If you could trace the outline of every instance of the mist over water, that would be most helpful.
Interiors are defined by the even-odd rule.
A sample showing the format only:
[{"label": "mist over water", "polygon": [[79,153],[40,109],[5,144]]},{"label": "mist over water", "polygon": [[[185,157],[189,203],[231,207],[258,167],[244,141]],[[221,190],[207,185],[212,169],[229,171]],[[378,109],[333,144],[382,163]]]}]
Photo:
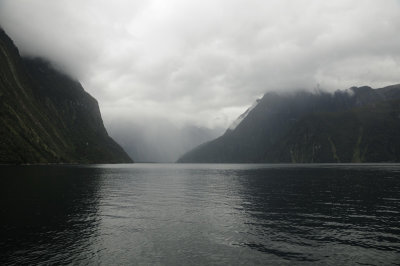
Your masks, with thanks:
[{"label": "mist over water", "polygon": [[200,165],[136,164],[132,165],[63,166],[2,166],[0,205],[2,221],[0,225],[0,247],[2,251],[1,264],[56,264],[75,263],[185,265],[192,264],[205,265],[304,264],[353,265],[357,264],[380,265],[396,265],[400,260],[400,165]]},{"label": "mist over water", "polygon": [[[102,119],[109,133],[136,162],[173,162],[193,147],[219,136],[226,130],[243,127],[244,116],[235,121],[258,98],[266,93],[291,94],[300,90],[333,92],[338,89],[367,85],[377,88],[400,83],[400,0],[343,0],[329,1],[309,0],[299,1],[171,0],[167,1],[45,0],[28,1],[0,0],[0,26],[11,38],[22,56],[41,57],[79,82],[98,102],[103,118],[96,123],[103,130]],[[0,265],[58,265],[62,264],[149,265],[400,265],[400,164],[353,165],[133,164],[129,165],[86,165],[0,166]],[[7,59],[1,79],[5,85],[16,84],[0,95],[15,100],[15,104],[2,106],[7,115],[4,126],[10,145],[1,151],[15,150],[10,162],[33,150],[38,152],[37,161],[48,161],[40,153],[47,153],[58,160],[65,157],[48,145],[48,138],[39,139],[41,128],[54,130],[54,141],[77,150],[96,146],[88,142],[74,144],[80,135],[64,141],[64,130],[69,131],[79,118],[73,106],[86,107],[80,100],[53,102],[37,96],[31,89],[42,84],[29,84],[30,77],[16,78],[24,71],[10,63],[19,56],[3,53]],[[376,151],[384,148],[391,157],[398,148],[387,136],[397,136],[397,109],[384,109],[369,132],[358,116],[346,123],[339,116],[326,125],[331,133],[337,122],[355,126],[353,143],[345,127],[336,134],[327,134],[326,150],[339,161],[339,146],[330,138],[336,135],[346,140],[339,145],[351,148],[342,153],[352,156],[351,161],[362,161],[360,143],[375,134],[364,154],[376,155],[373,161],[394,161],[393,157],[383,158]],[[245,157],[249,155],[233,145],[251,147],[264,161],[265,150],[257,150],[272,139],[264,134],[267,130],[288,137],[282,140],[290,153],[303,142],[304,151],[311,149],[313,163],[316,140],[324,117],[309,121],[315,126],[295,129],[292,138],[285,129],[303,119],[294,107],[294,118],[286,107],[281,116],[273,116],[275,125],[290,121],[280,131],[266,123],[249,123],[248,132],[239,142],[222,142],[221,146]],[[11,98],[16,87],[25,96],[20,99]],[[68,114],[71,109],[71,123],[64,121],[61,114]],[[42,148],[24,148],[31,143],[40,143]],[[65,125],[60,130],[46,120]],[[370,123],[370,112],[360,113]],[[378,128],[383,128],[393,134],[381,134]],[[295,141],[305,136],[310,142]],[[28,143],[19,146],[20,138]]]},{"label": "mist over water", "polygon": [[189,126],[182,126],[176,125],[172,122],[164,120],[156,120],[144,119],[140,122],[120,119],[115,119],[108,123],[109,133],[124,149],[135,162],[144,162],[171,163],[175,162],[186,152],[201,144],[220,136],[223,132],[223,128],[210,129],[205,127]]}]

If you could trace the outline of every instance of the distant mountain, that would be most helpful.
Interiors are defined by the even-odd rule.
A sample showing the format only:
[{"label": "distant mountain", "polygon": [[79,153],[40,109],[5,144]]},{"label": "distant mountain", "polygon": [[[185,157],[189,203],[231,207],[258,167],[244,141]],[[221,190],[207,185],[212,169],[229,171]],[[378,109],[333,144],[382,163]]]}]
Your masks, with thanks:
[{"label": "distant mountain", "polygon": [[147,119],[140,121],[128,121],[119,119],[110,121],[108,127],[112,135],[125,149],[130,156],[137,162],[158,162],[165,163],[174,162],[186,152],[192,149],[198,145],[215,138],[221,134],[221,130],[212,130],[207,128],[192,126],[186,126],[180,127],[168,121],[160,119],[152,119],[150,123]]},{"label": "distant mountain", "polygon": [[41,59],[35,59],[21,58],[18,50],[11,39],[0,28],[0,163],[116,163],[133,162],[130,158],[116,142],[109,137],[104,127],[97,101],[84,90],[79,82],[56,70],[47,62]]},{"label": "distant mountain", "polygon": [[400,162],[400,85],[395,85],[375,90],[369,87],[354,87],[346,91],[338,91],[332,94],[323,92],[313,93],[303,91],[284,94],[267,93],[249,110],[238,119],[221,137],[199,146],[182,156],[178,161],[184,163],[192,162],[199,163],[287,163],[370,162]]}]

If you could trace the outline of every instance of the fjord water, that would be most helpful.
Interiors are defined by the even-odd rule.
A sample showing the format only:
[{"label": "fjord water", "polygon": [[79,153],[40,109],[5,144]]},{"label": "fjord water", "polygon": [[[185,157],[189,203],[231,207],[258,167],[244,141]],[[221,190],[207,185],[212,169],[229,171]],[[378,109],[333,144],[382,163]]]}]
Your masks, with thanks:
[{"label": "fjord water", "polygon": [[63,166],[1,166],[1,185],[0,264],[60,264],[149,265],[277,265],[281,264],[352,265],[394,265],[400,263],[400,165],[286,165],[135,164],[129,165]]}]

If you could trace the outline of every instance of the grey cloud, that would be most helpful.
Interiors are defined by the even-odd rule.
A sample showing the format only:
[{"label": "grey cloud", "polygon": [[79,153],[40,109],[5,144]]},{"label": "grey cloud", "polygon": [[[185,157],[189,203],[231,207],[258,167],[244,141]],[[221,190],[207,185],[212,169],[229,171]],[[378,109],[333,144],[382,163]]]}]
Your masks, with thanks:
[{"label": "grey cloud", "polygon": [[98,99],[106,122],[119,117],[139,121],[143,116],[209,127],[225,127],[266,91],[305,88],[314,89],[318,84],[329,91],[367,84],[377,87],[400,82],[400,3],[396,0],[344,0],[330,1],[308,0],[295,1],[219,0],[186,1],[182,0],[157,1],[99,0],[80,1],[76,0],[44,0],[30,1],[1,0],[0,5],[0,23],[16,42],[24,54],[42,56],[50,59],[56,64],[81,80],[87,90]]}]

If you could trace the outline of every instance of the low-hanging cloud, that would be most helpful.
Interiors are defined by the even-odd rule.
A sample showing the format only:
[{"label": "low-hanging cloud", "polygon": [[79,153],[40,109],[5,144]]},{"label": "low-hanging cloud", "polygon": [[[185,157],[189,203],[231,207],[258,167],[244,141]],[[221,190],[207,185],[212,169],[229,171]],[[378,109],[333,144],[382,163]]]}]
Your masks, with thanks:
[{"label": "low-hanging cloud", "polygon": [[399,83],[400,77],[400,1],[396,0],[339,0],[335,1],[303,0],[294,1],[284,0],[200,0],[196,1],[176,0],[113,0],[57,0],[0,0],[0,24],[14,40],[23,54],[46,57],[81,81],[86,89],[99,100],[105,122],[118,117],[123,117],[135,120],[154,117],[173,120],[177,123],[189,123],[210,127],[225,127],[258,97],[267,91],[322,87],[329,90],[342,89],[352,86],[369,85],[377,87]]}]

